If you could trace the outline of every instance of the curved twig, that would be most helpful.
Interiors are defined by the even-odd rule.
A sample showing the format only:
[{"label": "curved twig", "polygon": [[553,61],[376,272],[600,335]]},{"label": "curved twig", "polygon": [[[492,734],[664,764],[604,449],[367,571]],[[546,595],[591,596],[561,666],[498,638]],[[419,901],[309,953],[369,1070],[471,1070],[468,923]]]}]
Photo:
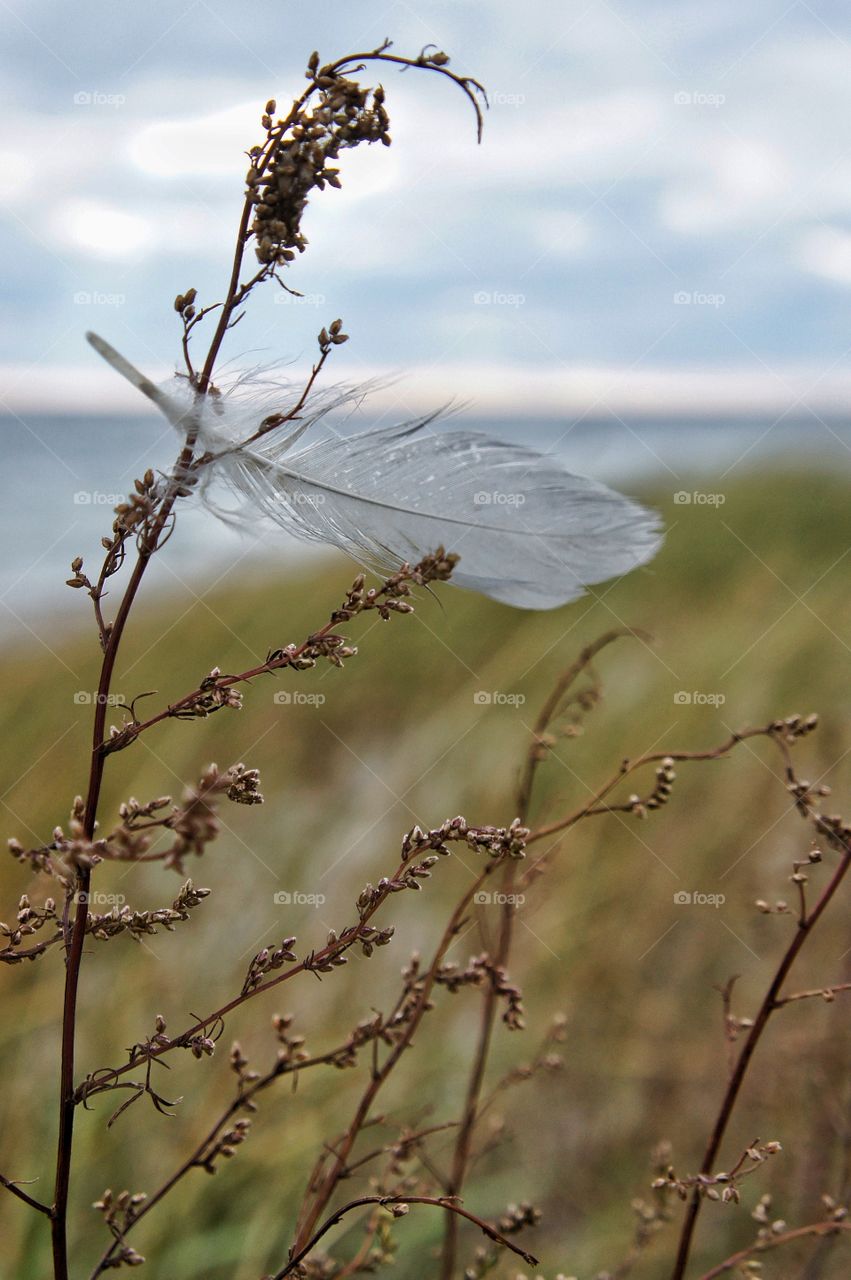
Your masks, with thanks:
[{"label": "curved twig", "polygon": [[841,1220],[816,1223],[788,1231],[766,1240],[758,1242],[731,1255],[702,1274],[699,1280],[714,1280],[756,1255],[763,1253],[807,1237],[829,1237],[851,1230],[851,1222]]},{"label": "curved twig", "polygon": [[32,1197],[22,1190],[18,1183],[5,1177],[4,1175],[0,1174],[0,1184],[25,1203],[30,1207],[44,1214],[50,1218],[52,1215],[52,1211],[50,1207]]},{"label": "curved twig", "polygon": [[451,1197],[438,1197],[394,1195],[390,1196],[367,1196],[356,1199],[343,1206],[330,1216],[299,1251],[292,1256],[286,1265],[273,1275],[272,1280],[283,1280],[292,1273],[326,1233],[332,1229],[346,1214],[358,1208],[369,1205],[379,1206],[421,1204],[444,1209],[473,1223],[491,1240],[515,1253],[531,1266],[538,1265],[538,1259],[509,1240],[483,1219],[465,1209]]}]

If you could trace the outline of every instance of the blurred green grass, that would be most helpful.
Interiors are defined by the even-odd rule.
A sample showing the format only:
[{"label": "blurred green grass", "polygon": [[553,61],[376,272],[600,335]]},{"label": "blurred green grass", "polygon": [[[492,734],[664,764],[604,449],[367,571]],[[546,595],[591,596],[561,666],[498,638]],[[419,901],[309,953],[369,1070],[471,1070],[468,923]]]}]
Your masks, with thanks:
[{"label": "blurred green grass", "polygon": [[[627,757],[653,749],[700,749],[718,744],[732,728],[817,709],[823,725],[799,750],[801,775],[832,783],[842,811],[851,774],[849,485],[844,477],[777,473],[746,477],[725,488],[723,507],[674,504],[670,495],[644,495],[662,510],[669,530],[664,550],[651,567],[552,614],[522,614],[450,588],[387,624],[366,616],[348,629],[361,650],[342,672],[330,668],[255,682],[242,712],[159,727],[110,762],[101,812],[106,823],[122,798],[176,793],[211,760],[260,767],[268,802],[263,809],[227,808],[223,838],[187,874],[214,891],[188,924],[137,946],[125,938],[90,946],[83,972],[78,1074],[119,1061],[163,1013],[173,1033],[230,997],[259,946],[295,932],[302,953],[351,920],[358,890],[394,868],[401,835],[415,822],[430,827],[459,812],[474,822],[510,822],[517,769],[537,704],[584,643],[624,622],[654,634],[653,646],[623,639],[597,661],[606,694],[579,738],[562,740],[540,776],[535,815],[543,819],[579,803]],[[681,767],[670,806],[643,824],[608,816],[583,824],[565,841],[521,912],[512,975],[526,990],[527,1033],[497,1033],[491,1078],[532,1055],[554,1012],[568,1015],[565,1071],[508,1092],[492,1117],[506,1124],[503,1147],[479,1161],[466,1204],[486,1217],[522,1197],[541,1203],[545,1220],[525,1243],[542,1257],[541,1273],[587,1276],[618,1261],[630,1243],[632,1198],[647,1191],[649,1150],[660,1137],[672,1139],[678,1171],[697,1165],[726,1071],[719,995],[712,988],[737,972],[736,1012],[751,1012],[793,924],[754,912],[753,899],[786,897],[791,860],[809,847],[808,832],[789,810],[777,761],[761,742],[722,762]],[[424,893],[394,898],[381,918],[398,926],[393,946],[321,982],[306,978],[237,1011],[213,1060],[174,1056],[158,1087],[181,1104],[168,1120],[137,1104],[108,1131],[109,1097],[79,1115],[73,1193],[76,1276],[86,1276],[106,1237],[89,1204],[107,1187],[151,1190],[183,1157],[230,1094],[225,1047],[237,1035],[258,1069],[274,1057],[270,1015],[291,1010],[311,1049],[321,1052],[391,997],[409,952],[432,948],[445,915],[475,869],[472,853],[438,866]],[[252,1280],[283,1262],[305,1173],[323,1141],[341,1129],[370,1065],[351,1072],[306,1073],[298,1086],[265,1093],[250,1141],[214,1179],[195,1172],[133,1235],[155,1278]],[[343,560],[248,578],[236,570],[190,599],[155,584],[143,594],[113,685],[126,697],[157,688],[152,708],[187,691],[213,666],[239,670],[322,624],[354,574]],[[729,1164],[755,1136],[782,1141],[785,1153],[748,1185],[747,1204],[773,1189],[776,1213],[794,1224],[818,1217],[820,1192],[838,1190],[848,1150],[848,1017],[843,1005],[813,1002],[779,1013],[763,1045],[724,1150]],[[8,835],[45,842],[85,780],[90,710],[73,696],[96,685],[97,647],[79,594],[47,635],[53,655],[31,643],[3,651],[2,789]],[[0,973],[4,1016],[0,1022],[0,1168],[50,1199],[62,958],[58,954]],[[379,1108],[390,1120],[428,1117],[433,1124],[456,1115],[479,1007],[470,993],[442,996]],[[50,1266],[44,1225],[8,1194],[0,1199],[0,1276],[41,1279]],[[851,979],[849,913],[839,905],[804,955],[793,988]],[[102,869],[97,885],[141,908],[166,904],[181,881],[155,867]],[[428,1275],[441,1222],[425,1209],[399,1224],[397,1277]],[[708,1205],[698,1247],[707,1265],[753,1238],[747,1212]],[[7,920],[22,891],[41,901],[46,889],[9,858],[0,867],[0,904]],[[493,937],[497,909],[486,906],[453,957],[463,962]],[[634,1274],[665,1275],[675,1233],[669,1229]],[[725,894],[722,908],[675,905],[676,891]],[[320,908],[276,904],[280,890],[325,895]],[[849,1255],[838,1248],[821,1275],[847,1276]],[[322,694],[322,704],[274,702],[275,692]],[[435,1140],[435,1162],[448,1163],[447,1139]],[[352,1226],[340,1247],[351,1252],[360,1236]],[[481,703],[478,692],[524,698]],[[794,1275],[788,1254],[771,1274]],[[465,1260],[481,1240],[465,1231]]]}]

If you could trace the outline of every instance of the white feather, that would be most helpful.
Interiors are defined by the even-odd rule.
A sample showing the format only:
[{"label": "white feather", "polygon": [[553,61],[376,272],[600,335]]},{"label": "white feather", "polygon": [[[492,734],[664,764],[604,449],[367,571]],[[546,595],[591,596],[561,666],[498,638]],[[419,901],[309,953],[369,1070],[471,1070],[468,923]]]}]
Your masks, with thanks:
[{"label": "white feather", "polygon": [[[421,558],[440,546],[462,557],[452,581],[517,607],[547,609],[578,598],[585,587],[624,574],[651,559],[662,541],[657,517],[637,503],[592,480],[566,471],[554,460],[532,450],[465,430],[431,430],[435,415],[407,424],[300,444],[300,437],[331,410],[354,402],[356,392],[341,389],[311,401],[305,418],[262,436],[250,446],[240,445],[273,409],[280,410],[284,388],[272,387],[253,397],[249,385],[238,396],[200,402],[192,397],[185,380],[161,392],[167,417],[185,422],[189,410],[200,416],[199,445],[217,456],[203,468],[203,491],[213,510],[212,485],[222,483],[239,499],[239,510],[223,514],[253,522],[264,516],[297,535],[340,547],[360,563],[388,570]],[[115,359],[109,362],[128,376]]]},{"label": "white feather", "polygon": [[180,398],[172,395],[142,374],[124,357],[104,339],[92,331],[87,331],[86,336],[87,340],[93,348],[108,364],[156,405],[172,425],[181,430],[185,430],[187,425],[185,418],[187,413],[193,406],[191,401],[182,403]]}]

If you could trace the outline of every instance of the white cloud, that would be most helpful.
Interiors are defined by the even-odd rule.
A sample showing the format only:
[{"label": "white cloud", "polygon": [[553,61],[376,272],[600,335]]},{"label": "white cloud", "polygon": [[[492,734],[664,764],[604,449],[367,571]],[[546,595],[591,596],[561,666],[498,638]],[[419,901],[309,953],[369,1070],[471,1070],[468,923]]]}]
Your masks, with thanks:
[{"label": "white cloud", "polygon": [[239,179],[248,167],[244,152],[259,133],[257,102],[243,102],[215,112],[169,120],[156,120],[142,126],[128,143],[127,154],[133,164],[144,173],[162,178],[187,178],[195,176],[225,177]]},{"label": "white cloud", "polygon": [[5,148],[0,151],[0,201],[13,202],[19,199],[27,192],[36,168],[32,157],[23,152]]},{"label": "white cloud", "polygon": [[562,207],[557,209],[534,211],[531,220],[531,236],[534,244],[547,258],[556,260],[573,258],[587,249],[591,238],[588,224],[584,212]]},{"label": "white cloud", "polygon": [[758,42],[739,60],[732,59],[721,75],[689,83],[688,89],[722,96],[719,106],[676,106],[669,112],[664,147],[669,167],[659,205],[661,223],[677,233],[698,236],[740,230],[765,232],[797,226],[815,216],[828,217],[851,210],[851,140],[847,123],[851,116],[851,79],[848,75],[846,42],[829,38],[820,23],[815,33],[793,32],[796,6],[792,6],[770,37]]},{"label": "white cloud", "polygon": [[154,232],[149,219],[125,210],[101,200],[77,199],[60,203],[56,208],[52,218],[54,236],[74,248],[103,259],[127,260],[153,244]]},{"label": "white cloud", "polygon": [[640,90],[605,92],[577,89],[568,105],[561,91],[552,102],[542,104],[534,93],[516,106],[497,106],[487,116],[482,144],[477,150],[471,126],[467,128],[457,100],[427,103],[428,129],[422,127],[424,106],[412,88],[400,95],[395,85],[388,99],[406,173],[414,175],[437,167],[450,184],[513,191],[557,190],[565,185],[613,180],[625,173],[662,120],[662,94]]},{"label": "white cloud", "polygon": [[758,139],[733,137],[725,133],[719,137],[706,140],[690,160],[683,156],[683,168],[692,168],[687,181],[673,183],[660,199],[660,214],[663,225],[681,234],[700,235],[729,228],[768,223],[783,212],[783,205],[794,190],[791,165],[780,149]]},{"label": "white cloud", "polygon": [[798,262],[806,271],[823,278],[851,286],[851,233],[828,227],[820,227],[807,232],[800,242],[798,254]]}]

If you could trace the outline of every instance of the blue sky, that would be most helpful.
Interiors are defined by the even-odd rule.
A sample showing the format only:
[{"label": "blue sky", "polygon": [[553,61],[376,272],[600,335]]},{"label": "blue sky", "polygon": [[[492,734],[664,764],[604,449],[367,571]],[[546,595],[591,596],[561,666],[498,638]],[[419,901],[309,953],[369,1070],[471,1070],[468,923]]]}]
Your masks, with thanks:
[{"label": "blue sky", "polygon": [[269,95],[282,102],[301,87],[304,64],[313,47],[328,58],[390,38],[406,53],[434,41],[487,86],[493,100],[480,148],[465,101],[435,76],[384,74],[395,145],[344,156],[342,190],[315,199],[304,221],[312,245],[289,276],[306,301],[280,304],[271,288],[233,335],[226,353],[235,366],[273,360],[308,362],[320,325],[341,314],[353,340],[335,356],[335,375],[349,380],[377,372],[403,375],[385,398],[412,412],[459,395],[481,412],[506,415],[590,412],[711,413],[841,412],[851,390],[851,10],[838,3],[698,3],[430,0],[414,5],[150,0],[140,7],[96,2],[77,6],[9,0],[0,9],[4,63],[0,182],[3,271],[0,405],[19,413],[41,409],[143,409],[84,345],[83,330],[94,326],[151,374],[166,376],[179,356],[173,296],[193,285],[208,302],[222,295],[241,196],[245,148],[259,138],[258,113]]}]

